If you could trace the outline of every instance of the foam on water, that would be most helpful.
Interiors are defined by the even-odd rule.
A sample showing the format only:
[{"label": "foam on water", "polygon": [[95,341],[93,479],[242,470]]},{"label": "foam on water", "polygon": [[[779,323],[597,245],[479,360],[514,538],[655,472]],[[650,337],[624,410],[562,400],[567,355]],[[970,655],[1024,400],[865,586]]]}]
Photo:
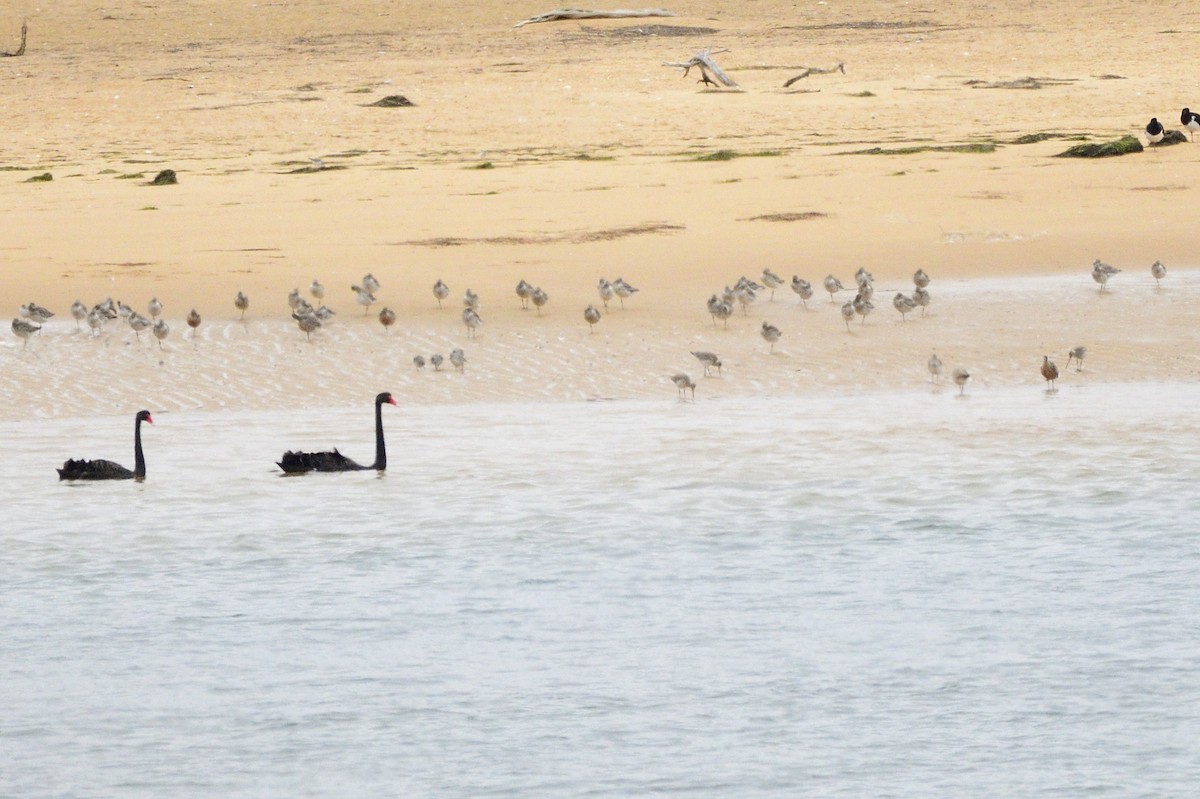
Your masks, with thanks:
[{"label": "foam on water", "polygon": [[989,392],[959,400],[952,391],[761,400],[514,404],[385,408],[389,472],[281,478],[272,462],[285,448],[337,446],[356,459],[372,455],[370,407],[301,412],[162,413],[144,434],[150,478],[144,483],[60,485],[52,469],[69,455],[131,460],[132,418],[2,425],[6,448],[0,479],[8,497],[0,542],[5,657],[0,658],[0,796],[623,796],[659,793],[754,796],[1077,796],[1186,795],[1200,774],[1200,545],[1196,532],[1200,387],[1156,385]]}]

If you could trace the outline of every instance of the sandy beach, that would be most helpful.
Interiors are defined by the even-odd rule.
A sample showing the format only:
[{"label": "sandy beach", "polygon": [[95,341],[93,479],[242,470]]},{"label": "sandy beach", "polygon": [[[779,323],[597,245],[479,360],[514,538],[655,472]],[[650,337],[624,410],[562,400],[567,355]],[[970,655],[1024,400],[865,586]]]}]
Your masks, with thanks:
[{"label": "sandy beach", "polygon": [[[0,150],[4,308],[35,301],[57,314],[25,347],[6,325],[0,344],[0,419],[128,413],[130,409],[249,409],[356,403],[387,388],[404,404],[676,397],[668,375],[685,370],[698,381],[697,402],[736,395],[927,388],[929,353],[974,374],[968,393],[995,385],[1040,387],[1043,354],[1059,362],[1062,391],[1093,382],[1195,380],[1200,370],[1194,307],[1200,287],[1190,189],[1200,182],[1200,150],[1191,142],[1108,159],[1055,158],[1073,144],[1140,134],[1151,115],[1178,129],[1180,107],[1199,104],[1185,58],[1200,35],[1200,8],[1127,2],[1038,4],[695,3],[666,18],[563,21],[512,27],[547,7],[480,1],[449,11],[416,3],[308,2],[246,6],[192,2],[107,8],[72,0],[51,8],[0,5],[0,50],[16,50],[22,18],[30,28],[25,55],[0,59],[0,106],[10,132]],[[119,299],[142,312],[155,295],[173,331],[163,347],[116,319],[93,339],[70,319],[70,303]],[[760,280],[763,268],[812,281],[817,291],[806,310],[786,286],[715,326],[704,301],[743,275]],[[860,266],[876,276],[875,312],[846,330],[837,309],[819,283],[829,273],[850,287]],[[317,278],[337,316],[308,341],[291,320],[286,295]],[[582,318],[600,279],[621,276],[641,290],[590,330]],[[708,47],[737,88],[708,88],[671,66]],[[891,303],[920,267],[932,276],[929,312],[903,320]],[[465,351],[466,371],[417,372],[412,356]],[[377,304],[365,316],[349,287],[369,271],[381,281]],[[459,317],[466,288],[479,293],[484,325],[472,339]],[[551,297],[540,313],[522,309],[513,287],[524,278]],[[1122,269],[1103,294],[1088,272],[1097,257]],[[704,380],[691,350],[718,352],[723,376]],[[1066,371],[1067,350],[1088,346],[1084,372]],[[765,320],[784,332],[772,354],[758,332]],[[193,307],[204,319],[193,342],[182,318]],[[384,305],[399,317],[389,334],[374,317]],[[231,302],[239,290],[251,298],[245,325]],[[441,310],[430,290],[439,278],[452,290]],[[841,61],[846,72],[818,73],[783,86],[807,68],[830,69]],[[147,185],[165,168],[177,172],[178,185]],[[410,108],[371,105],[393,94],[408,98]],[[1169,267],[1160,287],[1148,273],[1155,259]]]}]

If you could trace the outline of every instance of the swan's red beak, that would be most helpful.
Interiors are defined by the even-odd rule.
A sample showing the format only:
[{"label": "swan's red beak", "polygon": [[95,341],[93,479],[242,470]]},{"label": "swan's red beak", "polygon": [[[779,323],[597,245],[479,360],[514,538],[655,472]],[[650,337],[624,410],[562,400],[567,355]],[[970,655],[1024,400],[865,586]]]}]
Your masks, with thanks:
[{"label": "swan's red beak", "polygon": [[398,404],[394,398],[389,394],[387,398],[387,402],[390,404],[394,405],[398,405]]},{"label": "swan's red beak", "polygon": [[146,422],[152,424],[154,423],[152,417],[148,415],[147,414]]}]

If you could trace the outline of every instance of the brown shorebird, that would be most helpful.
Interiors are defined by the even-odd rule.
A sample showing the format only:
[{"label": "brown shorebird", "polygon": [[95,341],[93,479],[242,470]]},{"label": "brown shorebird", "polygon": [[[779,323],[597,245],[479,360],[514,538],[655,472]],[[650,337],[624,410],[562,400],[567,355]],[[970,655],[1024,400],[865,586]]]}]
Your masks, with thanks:
[{"label": "brown shorebird", "polygon": [[385,306],[380,312],[378,316],[380,322],[384,327],[386,332],[390,334],[390,327],[396,322],[396,316],[395,312]]},{"label": "brown shorebird", "polygon": [[239,291],[234,300],[234,305],[241,313],[240,319],[244,322],[244,315],[249,306],[249,300],[243,292]]},{"label": "brown shorebird", "polygon": [[956,385],[960,386],[960,397],[965,393],[965,387],[967,383],[971,378],[970,374],[966,369],[959,367],[954,370],[952,377]]},{"label": "brown shorebird", "polygon": [[1052,392],[1056,390],[1054,383],[1058,378],[1059,374],[1057,366],[1049,360],[1048,355],[1044,357],[1040,372],[1049,385],[1048,392]]},{"label": "brown shorebird", "polygon": [[186,318],[187,325],[192,329],[193,333],[192,337],[194,346],[196,346],[196,336],[197,330],[201,323],[201,316],[193,307],[190,311]]}]

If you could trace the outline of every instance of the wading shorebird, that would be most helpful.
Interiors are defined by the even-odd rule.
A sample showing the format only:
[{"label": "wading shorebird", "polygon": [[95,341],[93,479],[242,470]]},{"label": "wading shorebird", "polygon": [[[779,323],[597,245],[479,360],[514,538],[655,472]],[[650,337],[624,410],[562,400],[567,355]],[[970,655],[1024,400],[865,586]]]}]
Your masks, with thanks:
[{"label": "wading shorebird", "polygon": [[954,370],[952,377],[956,385],[960,386],[960,397],[965,393],[965,387],[971,376],[969,372],[963,368],[959,367]]},{"label": "wading shorebird", "polygon": [[690,388],[693,401],[694,399],[696,385],[688,375],[684,373],[677,373],[670,378],[677,388],[680,400],[684,400],[686,391]]},{"label": "wading shorebird", "polygon": [[615,297],[615,290],[610,282],[604,278],[600,278],[597,285],[597,290],[604,307],[607,311],[609,301]]},{"label": "wading shorebird", "polygon": [[793,275],[791,286],[792,290],[797,294],[806,310],[807,310],[807,300],[813,297],[813,289],[811,283],[798,277],[797,275]]},{"label": "wading shorebird", "polygon": [[465,371],[465,367],[466,359],[463,350],[459,348],[454,348],[449,355],[449,359],[452,365],[461,373]]},{"label": "wading shorebird", "polygon": [[378,316],[380,322],[383,326],[386,333],[390,334],[390,327],[396,322],[396,316],[395,312],[385,306],[380,312]]},{"label": "wading shorebird", "polygon": [[612,282],[612,287],[620,302],[622,310],[624,310],[624,299],[628,298],[639,291],[639,290],[619,277]]},{"label": "wading shorebird", "polygon": [[35,324],[42,325],[55,315],[54,313],[34,302],[31,302],[20,307],[20,315]]},{"label": "wading shorebird", "polygon": [[1159,261],[1157,260],[1151,265],[1150,270],[1151,274],[1156,281],[1156,287],[1160,287],[1160,280],[1166,276],[1167,270],[1165,266]]},{"label": "wading shorebird", "polygon": [[855,315],[855,311],[853,301],[846,301],[841,307],[840,312],[848,332],[851,332],[850,323],[853,319]]},{"label": "wading shorebird", "polygon": [[156,320],[162,313],[163,309],[162,303],[155,296],[148,302],[148,311],[152,319]]},{"label": "wading shorebird", "polygon": [[704,369],[704,376],[711,376],[711,369],[715,367],[720,375],[722,364],[717,355],[711,352],[705,351],[692,351],[692,355],[701,363]]},{"label": "wading shorebird", "polygon": [[773,301],[774,292],[776,288],[784,285],[784,280],[768,268],[764,268],[762,274],[762,281],[766,288],[771,289],[770,301]]},{"label": "wading shorebird", "polygon": [[380,290],[381,286],[378,280],[371,273],[367,273],[362,280],[362,286],[369,294],[375,294]]},{"label": "wading shorebird", "polygon": [[914,285],[918,288],[926,288],[931,281],[925,270],[919,268],[913,275],[913,279]]},{"label": "wading shorebird", "polygon": [[600,311],[590,304],[589,304],[584,311],[584,319],[589,325],[590,332],[594,334],[594,325],[600,321],[601,317]]},{"label": "wading shorebird", "polygon": [[516,286],[515,292],[520,299],[522,310],[527,310],[529,306],[529,301],[533,291],[533,286],[528,283],[522,278]]},{"label": "wading shorebird", "polygon": [[1055,382],[1058,378],[1059,374],[1057,367],[1052,361],[1050,361],[1048,355],[1045,355],[1043,361],[1040,371],[1042,376],[1048,383],[1048,393],[1056,391]]},{"label": "wading shorebird", "polygon": [[306,336],[306,340],[311,341],[311,333],[323,326],[321,321],[314,313],[307,313],[301,314],[297,313],[293,313],[292,317],[296,320],[299,328]]},{"label": "wading shorebird", "polygon": [[931,382],[940,383],[941,377],[943,373],[943,364],[940,358],[934,352],[930,357],[927,363],[927,368],[931,376]]},{"label": "wading shorebird", "polygon": [[1100,292],[1104,293],[1108,281],[1111,277],[1121,272],[1123,270],[1101,262],[1098,258],[1093,262],[1092,273],[1093,280],[1100,285]]},{"label": "wading shorebird", "polygon": [[162,319],[158,319],[155,323],[152,329],[153,334],[157,340],[160,347],[160,349],[165,349],[162,342],[167,338],[170,332],[170,326]]},{"label": "wading shorebird", "polygon": [[239,291],[235,297],[234,302],[235,307],[240,311],[240,318],[243,322],[244,320],[245,313],[249,306],[249,301],[247,297],[243,292]]},{"label": "wading shorebird", "polygon": [[914,289],[914,292],[912,298],[917,305],[921,307],[921,315],[925,316],[926,309],[930,302],[930,294],[927,289],[920,287]]},{"label": "wading shorebird", "polygon": [[467,307],[462,310],[462,320],[467,328],[469,339],[475,339],[478,328],[483,324],[483,320],[473,308]]},{"label": "wading shorebird", "polygon": [[825,289],[831,296],[831,303],[835,302],[834,294],[839,291],[844,290],[844,287],[838,278],[830,274],[824,279],[823,284]]},{"label": "wading shorebird", "polygon": [[537,315],[541,316],[541,309],[548,301],[548,294],[539,287],[535,287],[531,293],[530,298],[537,311]]},{"label": "wading shorebird", "polygon": [[41,330],[41,326],[19,318],[14,318],[11,323],[11,327],[14,334],[23,340],[23,350],[28,348],[28,342],[30,337]]},{"label": "wading shorebird", "polygon": [[435,282],[432,290],[434,295],[437,300],[439,309],[443,307],[443,301],[450,295],[450,288],[440,279]]},{"label": "wading shorebird", "polygon": [[419,370],[424,370],[426,363],[425,358],[421,355],[417,355],[413,357],[413,363],[415,367]]},{"label": "wading shorebird", "polygon": [[192,330],[192,337],[194,345],[196,340],[197,330],[202,321],[200,314],[194,308],[192,308],[186,318],[186,323]]},{"label": "wading shorebird", "polygon": [[477,312],[479,309],[479,297],[472,289],[468,288],[464,293],[463,300],[463,306]]},{"label": "wading shorebird", "polygon": [[776,327],[764,321],[760,331],[762,337],[770,344],[769,353],[773,353],[773,348],[775,344],[781,337],[781,331]]},{"label": "wading shorebird", "polygon": [[861,318],[860,326],[865,326],[865,318],[874,310],[874,306],[866,296],[860,291],[852,302],[852,306],[854,310]]},{"label": "wading shorebird", "polygon": [[440,368],[444,360],[442,354],[435,354],[430,356],[430,364],[433,366],[435,371],[440,371]]},{"label": "wading shorebird", "polygon": [[906,314],[914,310],[919,305],[916,301],[898,292],[893,299],[893,305],[896,310],[901,313],[902,321],[906,321]]},{"label": "wading shorebird", "polygon": [[309,290],[310,293],[319,304],[323,301],[325,294],[325,288],[316,278],[310,283]]},{"label": "wading shorebird", "polygon": [[1069,351],[1068,358],[1067,368],[1069,368],[1073,360],[1077,362],[1076,372],[1081,372],[1083,368],[1083,362],[1087,352],[1087,347],[1083,346],[1077,346]]},{"label": "wading shorebird", "polygon": [[70,310],[73,317],[77,323],[77,331],[81,331],[81,324],[82,320],[86,319],[88,312],[87,308],[80,300],[76,300],[72,305]]},{"label": "wading shorebird", "polygon": [[363,286],[355,285],[351,285],[351,290],[356,294],[356,302],[364,307],[364,317],[370,312],[370,306],[377,301],[373,294]]}]

